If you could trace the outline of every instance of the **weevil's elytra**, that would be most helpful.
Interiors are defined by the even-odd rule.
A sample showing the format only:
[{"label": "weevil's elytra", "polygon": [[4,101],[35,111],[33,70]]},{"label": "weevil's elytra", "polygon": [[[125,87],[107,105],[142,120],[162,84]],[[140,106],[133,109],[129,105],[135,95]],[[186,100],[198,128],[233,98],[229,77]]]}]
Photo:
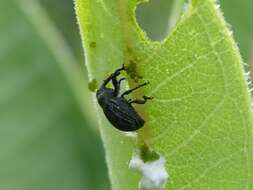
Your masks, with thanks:
[{"label": "weevil's elytra", "polygon": [[[136,131],[144,125],[145,121],[141,117],[136,111],[132,105],[133,104],[145,104],[149,100],[153,97],[143,96],[143,99],[127,100],[125,96],[138,89],[148,84],[147,82],[140,85],[132,89],[126,91],[119,96],[120,88],[120,84],[126,78],[122,78],[117,81],[117,78],[125,68],[124,65],[118,69],[107,78],[103,81],[99,89],[97,90],[96,95],[99,104],[102,108],[107,118],[114,127],[122,131]],[[109,82],[112,82],[114,89],[106,87]]]}]

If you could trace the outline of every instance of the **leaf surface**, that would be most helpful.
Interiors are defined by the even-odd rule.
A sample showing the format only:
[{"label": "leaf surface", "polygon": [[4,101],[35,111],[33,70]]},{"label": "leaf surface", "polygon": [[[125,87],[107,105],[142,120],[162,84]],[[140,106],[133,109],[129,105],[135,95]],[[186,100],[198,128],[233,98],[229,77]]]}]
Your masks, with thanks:
[{"label": "leaf surface", "polygon": [[[160,43],[150,41],[136,23],[134,11],[139,1],[115,0],[94,1],[90,0],[77,0],[77,13],[84,45],[90,78],[101,81],[123,63],[134,69],[134,75],[143,77],[143,81],[149,81],[150,85],[134,96],[147,95],[152,95],[154,100],[144,106],[138,106],[137,109],[146,121],[145,127],[138,132],[139,138],[147,142],[157,151],[166,157],[166,166],[170,176],[166,189],[173,190],[193,189],[198,190],[209,189],[224,190],[250,189],[252,185],[253,152],[252,135],[252,113],[250,96],[244,74],[241,57],[217,5],[211,0],[191,0],[187,10],[174,29],[164,42]],[[109,125],[104,116],[100,111],[101,125],[100,129],[105,146],[111,181],[114,190],[136,190],[138,183],[137,176],[129,171],[127,165],[133,150],[134,142],[127,141],[126,137]],[[136,85],[132,79],[128,76],[130,87]],[[96,47],[90,46],[95,43]]]}]

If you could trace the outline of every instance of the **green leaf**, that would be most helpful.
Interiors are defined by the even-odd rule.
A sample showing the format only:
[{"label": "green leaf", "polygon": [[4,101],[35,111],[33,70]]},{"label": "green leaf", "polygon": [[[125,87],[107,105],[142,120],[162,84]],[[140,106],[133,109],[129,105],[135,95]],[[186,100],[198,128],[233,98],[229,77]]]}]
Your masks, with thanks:
[{"label": "green leaf", "polygon": [[[145,141],[156,151],[166,157],[166,166],[170,176],[166,189],[170,190],[195,189],[204,189],[229,190],[248,189],[253,186],[253,166],[252,113],[250,96],[244,74],[241,57],[223,18],[220,11],[213,0],[192,0],[187,10],[168,38],[162,43],[153,42],[149,40],[136,23],[134,11],[139,0],[100,0],[96,1],[90,0],[77,0],[76,6],[79,23],[86,55],[86,61],[90,78],[100,81],[123,63],[131,67],[137,76],[142,76],[143,81],[149,81],[150,85],[134,96],[137,97],[143,94],[154,96],[154,100],[144,106],[137,106],[138,110],[146,120],[146,126],[138,132],[138,142]],[[136,190],[140,179],[137,175],[129,170],[127,164],[133,151],[135,143],[113,128],[106,120],[103,114],[99,111],[100,123],[100,129],[105,146],[112,187],[116,190]],[[128,76],[129,86],[135,86],[135,80]],[[96,46],[90,46],[96,42]]]},{"label": "green leaf", "polygon": [[[0,84],[1,88],[0,103],[0,169],[0,189],[9,190],[19,190],[23,189],[30,190],[67,190],[71,189],[78,190],[85,189],[104,190],[109,188],[101,143],[98,139],[95,131],[90,128],[91,122],[84,115],[79,107],[82,101],[89,110],[89,102],[75,96],[70,85],[74,87],[84,84],[76,67],[75,62],[67,48],[54,27],[50,23],[37,1],[0,1],[1,10],[0,15],[0,36],[1,40],[0,49]],[[84,97],[88,90],[82,90],[82,94],[77,95]],[[67,76],[67,71],[73,74]],[[50,43],[56,46],[51,48]]]}]

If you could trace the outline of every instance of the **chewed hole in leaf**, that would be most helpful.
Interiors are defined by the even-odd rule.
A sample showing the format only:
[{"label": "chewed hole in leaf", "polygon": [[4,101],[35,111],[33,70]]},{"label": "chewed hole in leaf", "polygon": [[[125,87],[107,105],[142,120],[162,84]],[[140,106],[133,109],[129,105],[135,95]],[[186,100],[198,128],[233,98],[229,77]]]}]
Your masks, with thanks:
[{"label": "chewed hole in leaf", "polygon": [[157,41],[161,41],[167,36],[168,32],[168,19],[170,15],[170,9],[172,2],[173,1],[155,0],[150,0],[149,2],[145,1],[144,3],[139,4],[139,5],[136,9],[136,17],[138,22],[140,26],[146,33],[148,37],[152,40]]},{"label": "chewed hole in leaf", "polygon": [[136,17],[139,25],[150,39],[154,41],[161,41],[165,39],[168,35],[169,32],[175,25],[182,12],[186,11],[186,2],[183,0],[174,1],[154,0],[143,0],[136,9]]}]

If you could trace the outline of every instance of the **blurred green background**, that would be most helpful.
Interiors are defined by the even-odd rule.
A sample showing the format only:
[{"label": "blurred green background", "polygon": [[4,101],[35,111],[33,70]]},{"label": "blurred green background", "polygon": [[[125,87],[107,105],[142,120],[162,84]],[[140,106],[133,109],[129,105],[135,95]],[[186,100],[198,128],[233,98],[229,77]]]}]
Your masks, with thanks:
[{"label": "blurred green background", "polygon": [[[93,112],[91,95],[87,89],[87,75],[84,64],[84,57],[72,0],[1,0],[0,6],[0,105],[0,190],[74,190],[109,190],[110,188],[103,147],[95,120],[95,116]],[[173,27],[180,14],[185,10],[187,5],[181,0],[150,0],[150,3],[141,4],[135,12],[140,25],[152,40],[162,40]],[[234,35],[239,47],[244,61],[250,65],[253,60],[253,0],[221,0],[220,4],[226,20],[230,23],[229,27],[234,31]]]}]

